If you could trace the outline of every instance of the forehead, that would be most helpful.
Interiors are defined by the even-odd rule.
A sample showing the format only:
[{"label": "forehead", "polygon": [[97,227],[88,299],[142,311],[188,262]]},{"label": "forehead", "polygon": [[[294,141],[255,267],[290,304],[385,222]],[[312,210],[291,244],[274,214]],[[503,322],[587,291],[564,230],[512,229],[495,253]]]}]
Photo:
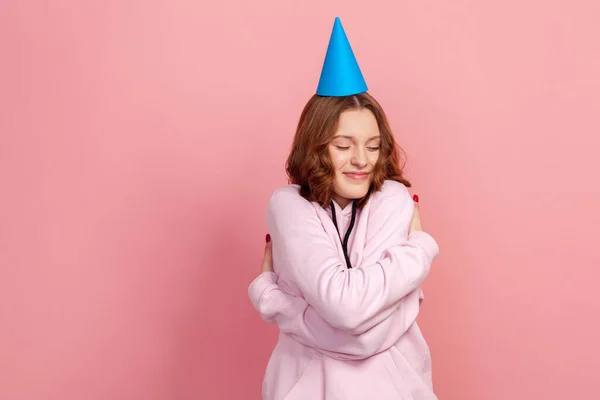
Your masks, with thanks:
[{"label": "forehead", "polygon": [[337,129],[333,136],[346,136],[354,138],[371,138],[380,136],[380,134],[377,121],[373,113],[368,109],[362,108],[364,109],[353,109],[342,112],[339,118]]}]

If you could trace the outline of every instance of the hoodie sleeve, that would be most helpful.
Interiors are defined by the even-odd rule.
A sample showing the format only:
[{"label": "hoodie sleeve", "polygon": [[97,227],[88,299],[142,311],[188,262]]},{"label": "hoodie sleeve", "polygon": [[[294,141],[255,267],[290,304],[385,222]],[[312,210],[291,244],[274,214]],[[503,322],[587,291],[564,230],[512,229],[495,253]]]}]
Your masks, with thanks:
[{"label": "hoodie sleeve", "polygon": [[[274,257],[279,260],[279,269],[297,285],[306,301],[328,324],[337,329],[356,332],[368,324],[375,324],[391,314],[404,296],[418,288],[427,275],[431,264],[439,250],[433,238],[425,232],[415,232],[407,239],[384,250],[379,261],[348,270],[339,256],[336,248],[323,228],[313,205],[292,190],[279,190],[274,193],[270,200],[267,215],[267,224],[274,242]],[[405,231],[405,214],[413,203],[409,196],[401,193],[381,200],[380,211],[388,215],[377,232],[377,237],[387,237],[395,232]],[[377,241],[373,246],[381,246]]]},{"label": "hoodie sleeve", "polygon": [[[308,303],[302,298],[287,293],[280,288],[277,282],[277,274],[273,272],[262,272],[259,276],[254,279],[249,286],[248,291],[248,295],[252,304],[265,322],[283,324],[300,316],[308,308]],[[289,334],[295,332],[285,332]]]},{"label": "hoodie sleeve", "polygon": [[276,323],[281,331],[291,336],[300,343],[313,348],[317,348],[324,354],[336,359],[345,360],[359,360],[367,358],[378,352],[380,348],[379,341],[374,341],[366,335],[354,335],[348,331],[344,331],[334,328],[318,315],[314,309],[303,298],[292,295],[281,289],[277,282],[277,274],[270,272],[263,272],[249,286],[248,294],[253,305],[260,314],[263,320],[269,323]]}]

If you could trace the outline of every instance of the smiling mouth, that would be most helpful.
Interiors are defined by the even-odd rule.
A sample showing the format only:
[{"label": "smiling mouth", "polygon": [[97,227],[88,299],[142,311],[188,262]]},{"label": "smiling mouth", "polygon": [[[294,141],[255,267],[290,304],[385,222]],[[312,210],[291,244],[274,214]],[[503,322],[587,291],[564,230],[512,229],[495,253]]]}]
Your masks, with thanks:
[{"label": "smiling mouth", "polygon": [[361,180],[366,179],[369,175],[369,173],[367,172],[348,172],[343,174],[345,175],[352,179]]}]

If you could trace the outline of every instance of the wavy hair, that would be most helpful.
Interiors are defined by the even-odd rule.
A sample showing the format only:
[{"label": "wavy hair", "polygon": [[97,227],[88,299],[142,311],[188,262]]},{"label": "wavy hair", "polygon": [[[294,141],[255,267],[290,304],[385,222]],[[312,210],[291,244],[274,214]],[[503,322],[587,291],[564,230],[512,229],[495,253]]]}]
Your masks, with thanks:
[{"label": "wavy hair", "polygon": [[325,97],[314,94],[309,100],[302,111],[298,124],[291,151],[286,162],[286,170],[290,183],[299,185],[301,195],[309,201],[314,201],[325,207],[329,206],[333,196],[333,183],[335,174],[329,156],[328,147],[336,130],[341,113],[347,110],[356,109],[368,109],[373,113],[376,119],[381,136],[381,143],[379,157],[374,167],[371,185],[366,195],[357,202],[358,207],[363,207],[374,192],[380,190],[385,180],[393,180],[402,183],[407,187],[411,186],[409,182],[403,175],[403,170],[406,157],[404,152],[396,143],[393,136],[386,116],[380,104],[367,92],[356,95],[337,97]]}]

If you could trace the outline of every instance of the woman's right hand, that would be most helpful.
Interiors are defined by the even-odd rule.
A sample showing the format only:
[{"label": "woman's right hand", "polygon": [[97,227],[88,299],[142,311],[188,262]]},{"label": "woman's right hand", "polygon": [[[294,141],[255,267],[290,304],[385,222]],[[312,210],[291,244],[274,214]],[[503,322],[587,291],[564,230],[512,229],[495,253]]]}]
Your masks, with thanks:
[{"label": "woman's right hand", "polygon": [[409,230],[409,234],[416,231],[421,231],[423,230],[421,224],[420,214],[418,200],[419,200],[417,195],[413,195],[414,206],[414,210]]}]

